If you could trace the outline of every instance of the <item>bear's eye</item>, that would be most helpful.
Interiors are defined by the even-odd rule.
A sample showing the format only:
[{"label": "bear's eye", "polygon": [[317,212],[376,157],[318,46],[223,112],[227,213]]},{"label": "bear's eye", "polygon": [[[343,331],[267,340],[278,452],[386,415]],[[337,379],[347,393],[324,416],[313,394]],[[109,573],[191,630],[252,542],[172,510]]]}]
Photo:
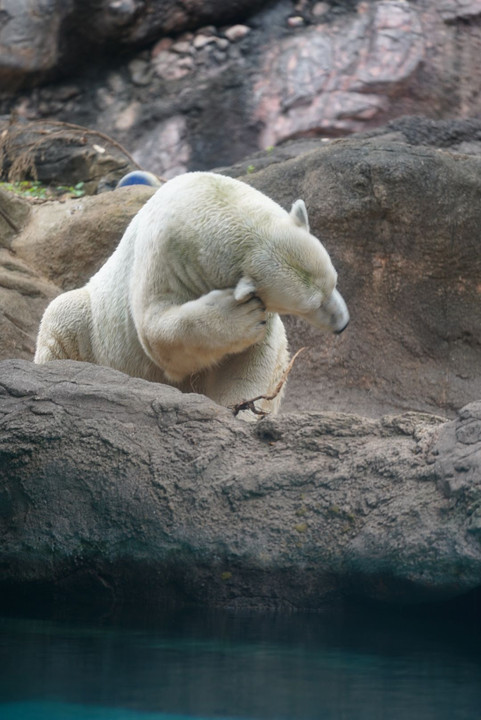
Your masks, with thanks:
[{"label": "bear's eye", "polygon": [[304,286],[308,288],[312,288],[314,281],[312,274],[304,268],[299,266],[292,266],[292,269],[297,277]]}]

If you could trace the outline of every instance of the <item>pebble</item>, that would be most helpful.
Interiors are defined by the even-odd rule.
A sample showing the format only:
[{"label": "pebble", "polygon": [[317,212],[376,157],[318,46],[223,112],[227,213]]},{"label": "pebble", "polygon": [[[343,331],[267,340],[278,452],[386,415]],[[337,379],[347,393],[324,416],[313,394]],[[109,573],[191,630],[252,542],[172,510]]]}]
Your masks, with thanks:
[{"label": "pebble", "polygon": [[192,50],[192,46],[190,42],[186,40],[180,41],[175,42],[171,47],[171,51],[180,54],[191,54]]},{"label": "pebble", "polygon": [[304,25],[305,23],[304,19],[300,16],[292,16],[287,19],[287,23],[289,27],[294,28],[300,27]]},{"label": "pebble", "polygon": [[152,79],[152,70],[150,64],[144,60],[136,58],[131,61],[128,66],[132,81],[135,85],[142,86],[148,85]]},{"label": "pebble", "polygon": [[215,43],[219,49],[224,50],[226,50],[229,46],[230,45],[229,41],[225,38],[215,38]]},{"label": "pebble", "polygon": [[208,44],[215,43],[216,37],[212,35],[197,34],[194,38],[193,45],[196,50],[200,50]]},{"label": "pebble", "polygon": [[225,30],[223,34],[230,42],[234,42],[238,41],[242,39],[249,33],[251,29],[245,25],[238,24],[230,27]]},{"label": "pebble", "polygon": [[118,115],[115,122],[115,126],[117,130],[127,131],[135,124],[138,119],[141,112],[141,105],[138,101],[134,101],[128,106],[123,110]]}]

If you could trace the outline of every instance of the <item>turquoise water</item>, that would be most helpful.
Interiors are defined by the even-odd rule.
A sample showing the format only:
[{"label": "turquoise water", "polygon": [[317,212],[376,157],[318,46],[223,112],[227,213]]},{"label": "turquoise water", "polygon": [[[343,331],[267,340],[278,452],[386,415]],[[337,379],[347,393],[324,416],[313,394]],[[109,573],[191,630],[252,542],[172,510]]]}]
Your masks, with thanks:
[{"label": "turquoise water", "polygon": [[228,720],[432,720],[479,720],[481,716],[481,637],[474,619],[456,619],[448,613],[435,618],[428,611],[420,615],[395,610],[389,612],[373,609],[328,610],[315,614],[248,614],[189,611],[165,613],[143,618],[56,619],[0,618],[0,720]]}]

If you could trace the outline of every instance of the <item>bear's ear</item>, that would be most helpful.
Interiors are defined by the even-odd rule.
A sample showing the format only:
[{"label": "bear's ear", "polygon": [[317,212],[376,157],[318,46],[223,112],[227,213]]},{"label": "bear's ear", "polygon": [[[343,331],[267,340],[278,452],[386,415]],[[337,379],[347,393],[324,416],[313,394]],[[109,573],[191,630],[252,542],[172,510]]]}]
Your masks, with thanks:
[{"label": "bear's ear", "polygon": [[290,214],[295,224],[306,229],[309,232],[309,223],[306,206],[302,199],[298,199],[293,203]]},{"label": "bear's ear", "polygon": [[241,302],[245,301],[256,292],[256,285],[254,281],[251,277],[247,276],[243,276],[238,282],[234,291],[234,298],[237,302]]}]

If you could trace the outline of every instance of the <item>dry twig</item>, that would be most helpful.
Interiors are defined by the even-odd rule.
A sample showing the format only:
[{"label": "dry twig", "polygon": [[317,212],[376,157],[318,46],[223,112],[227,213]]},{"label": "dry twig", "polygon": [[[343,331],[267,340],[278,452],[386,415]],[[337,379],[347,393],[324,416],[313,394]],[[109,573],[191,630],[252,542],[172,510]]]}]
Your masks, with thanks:
[{"label": "dry twig", "polygon": [[251,399],[243,401],[232,407],[231,408],[235,417],[240,411],[249,410],[255,414],[263,417],[269,414],[268,412],[259,409],[253,404],[259,400],[265,400],[270,401],[276,398],[280,392],[288,377],[297,358],[304,350],[309,349],[306,347],[302,347],[294,354],[276,387],[274,391],[271,395],[260,395]]}]

